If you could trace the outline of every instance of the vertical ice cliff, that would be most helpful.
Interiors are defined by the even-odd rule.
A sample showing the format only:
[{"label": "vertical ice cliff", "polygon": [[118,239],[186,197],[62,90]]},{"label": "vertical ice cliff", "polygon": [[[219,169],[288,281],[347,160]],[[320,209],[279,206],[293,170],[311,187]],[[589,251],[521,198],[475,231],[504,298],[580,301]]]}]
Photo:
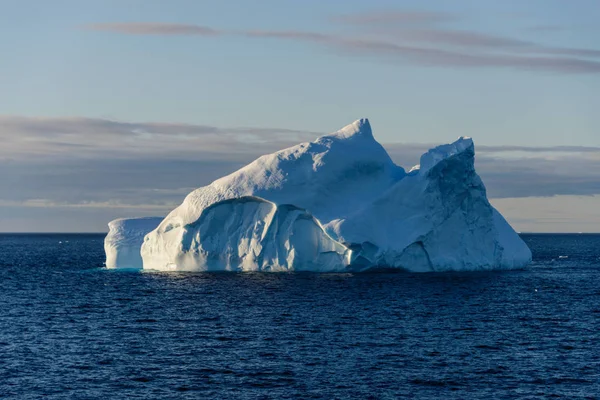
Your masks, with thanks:
[{"label": "vertical ice cliff", "polygon": [[189,194],[181,206],[172,211],[157,228],[146,236],[141,251],[144,268],[163,270],[257,270],[267,271],[298,270],[329,271],[364,270],[375,267],[401,268],[414,271],[428,271],[515,268],[527,265],[531,259],[531,251],[487,200],[485,188],[474,167],[474,144],[468,137],[431,150],[422,156],[420,165],[408,173],[394,164],[382,146],[374,139],[368,119],[361,119],[332,134],[260,158],[239,170]]},{"label": "vertical ice cliff", "polygon": [[175,253],[173,258],[145,260],[145,268],[160,270],[177,270],[206,271],[218,270],[239,271],[341,271],[349,264],[351,252],[343,245],[335,241],[326,234],[317,220],[307,211],[291,205],[278,205],[257,197],[245,196],[215,203],[204,209],[197,221],[184,226],[179,251]]},{"label": "vertical ice cliff", "polygon": [[163,219],[162,217],[146,217],[144,218],[119,219],[109,222],[109,232],[104,241],[104,246],[106,257],[106,267],[110,269],[119,268],[143,269],[142,258],[140,252],[144,237],[148,233],[156,228]]}]

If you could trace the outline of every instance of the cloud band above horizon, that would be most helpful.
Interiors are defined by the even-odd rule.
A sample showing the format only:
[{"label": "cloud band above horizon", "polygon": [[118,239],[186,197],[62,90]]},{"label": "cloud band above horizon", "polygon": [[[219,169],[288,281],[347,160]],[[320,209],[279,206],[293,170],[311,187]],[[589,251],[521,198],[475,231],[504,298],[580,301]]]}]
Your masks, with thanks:
[{"label": "cloud band above horizon", "polygon": [[219,29],[203,25],[156,22],[113,22],[88,24],[83,26],[83,30],[129,35],[196,36],[206,38],[225,36],[254,39],[276,39],[290,41],[308,42],[350,54],[387,59],[391,58],[399,62],[428,66],[466,68],[510,68],[522,70],[534,70],[558,73],[600,73],[600,49],[570,48],[543,45],[534,42],[471,31],[459,30],[429,25],[452,21],[451,15],[436,13],[410,13],[394,12],[386,14],[371,14],[337,17],[334,21],[359,28],[357,34],[328,34],[317,32],[291,30],[287,31],[258,29],[234,30]]}]

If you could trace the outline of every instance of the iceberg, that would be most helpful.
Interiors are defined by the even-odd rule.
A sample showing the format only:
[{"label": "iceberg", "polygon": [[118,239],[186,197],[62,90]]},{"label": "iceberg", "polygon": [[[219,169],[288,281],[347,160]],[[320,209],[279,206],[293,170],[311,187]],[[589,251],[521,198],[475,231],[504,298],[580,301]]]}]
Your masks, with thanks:
[{"label": "iceberg", "polygon": [[157,270],[297,271],[306,270],[322,272],[341,271],[361,271],[373,268],[399,268],[417,272],[433,271],[519,268],[531,263],[531,251],[487,199],[485,186],[475,171],[475,149],[472,139],[463,137],[452,143],[434,148],[421,157],[420,164],[407,172],[393,162],[383,147],[374,139],[368,119],[361,119],[332,134],[261,157],[237,171],[194,191],[153,230],[146,235],[141,246],[142,268]]},{"label": "iceberg", "polygon": [[122,268],[141,269],[143,268],[142,258],[140,252],[145,235],[155,229],[163,219],[163,217],[145,217],[143,218],[117,219],[108,223],[109,231],[104,241],[104,248],[106,256],[105,266],[110,269]]}]

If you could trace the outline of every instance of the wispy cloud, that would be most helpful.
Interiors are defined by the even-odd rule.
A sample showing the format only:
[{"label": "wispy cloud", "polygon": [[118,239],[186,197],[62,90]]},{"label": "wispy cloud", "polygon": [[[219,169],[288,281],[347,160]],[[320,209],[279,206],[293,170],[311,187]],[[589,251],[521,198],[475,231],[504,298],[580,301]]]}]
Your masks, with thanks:
[{"label": "wispy cloud", "polygon": [[156,135],[211,135],[215,134],[233,136],[247,134],[255,135],[257,139],[271,139],[276,136],[285,135],[303,135],[312,134],[312,132],[279,128],[264,128],[240,127],[224,129],[213,126],[181,123],[147,122],[133,122],[96,118],[70,117],[31,117],[8,115],[0,115],[0,135],[17,133],[21,135],[34,136],[90,135],[105,134],[120,136],[137,136],[145,134]]},{"label": "wispy cloud", "polygon": [[145,157],[151,154],[173,155],[192,154],[200,148],[206,157],[210,155],[226,153],[226,157],[235,157],[236,151],[246,152],[248,142],[275,150],[279,147],[285,147],[292,143],[310,140],[316,133],[286,129],[241,127],[225,129],[212,126],[177,123],[143,122],[132,122],[93,118],[66,117],[60,118],[40,118],[6,115],[0,116],[0,138],[3,142],[0,152],[0,159],[18,160],[32,156],[48,158],[55,156],[64,157],[67,153],[70,157],[85,158],[95,157],[101,153],[110,154],[113,158],[139,156]]},{"label": "wispy cloud", "polygon": [[586,146],[553,146],[545,147],[523,146],[512,146],[508,145],[498,146],[489,146],[481,145],[476,147],[479,152],[490,153],[518,152],[533,153],[596,153],[600,156],[600,147]]},{"label": "wispy cloud", "polygon": [[566,30],[566,27],[562,26],[554,25],[535,25],[537,26],[533,26],[526,28],[526,31],[535,32],[545,33],[548,32],[558,32]]},{"label": "wispy cloud", "polygon": [[403,29],[391,30],[377,30],[396,40],[404,42],[410,42],[427,43],[437,45],[447,45],[461,47],[488,48],[500,49],[503,48],[515,48],[530,47],[532,43],[522,40],[470,31],[443,29]]},{"label": "wispy cloud", "polygon": [[363,27],[362,31],[380,37],[397,44],[424,44],[440,48],[448,47],[453,48],[459,48],[479,52],[483,51],[492,52],[513,53],[517,55],[527,55],[531,56],[542,55],[552,55],[600,58],[600,50],[596,49],[570,48],[543,45],[532,41],[474,31],[434,27],[416,27],[376,25]]},{"label": "wispy cloud", "polygon": [[[381,55],[395,56],[406,61],[421,65],[455,67],[474,67],[509,68],[525,70],[554,72],[555,73],[600,73],[600,62],[578,58],[560,57],[537,57],[496,53],[472,53],[449,50],[401,45],[389,42],[370,40],[347,40],[338,43],[346,49]],[[564,49],[560,52],[575,51],[582,51],[573,49]],[[595,53],[594,49],[589,52]]]},{"label": "wispy cloud", "polygon": [[442,12],[420,11],[389,11],[384,11],[337,16],[332,18],[332,21],[358,25],[402,24],[428,24],[454,21],[459,19],[456,15]]},{"label": "wispy cloud", "polygon": [[130,204],[124,203],[117,201],[94,202],[96,201],[79,202],[55,201],[47,199],[29,199],[21,201],[0,200],[0,207],[50,208],[75,209],[117,209],[132,210],[141,208],[145,210],[153,210],[160,211],[164,215],[180,204],[174,202],[165,204],[139,204],[141,203]]},{"label": "wispy cloud", "polygon": [[132,35],[189,35],[210,36],[222,34],[217,30],[208,27],[196,25],[153,22],[129,22],[127,23],[105,23],[89,24],[84,27],[88,30],[111,32]]},{"label": "wispy cloud", "polygon": [[261,29],[225,30],[200,25],[140,22],[118,23],[100,23],[85,25],[83,29],[130,35],[193,35],[203,37],[229,36],[256,39],[273,39],[308,42],[349,53],[380,58],[419,65],[448,67],[511,68],[515,69],[545,71],[557,73],[600,73],[600,62],[593,59],[600,57],[600,50],[548,46],[525,40],[477,32],[430,27],[424,28],[425,24],[452,20],[453,16],[441,13],[419,12],[384,12],[371,14],[342,16],[335,21],[362,27],[358,35],[338,34],[292,30],[288,31]]}]

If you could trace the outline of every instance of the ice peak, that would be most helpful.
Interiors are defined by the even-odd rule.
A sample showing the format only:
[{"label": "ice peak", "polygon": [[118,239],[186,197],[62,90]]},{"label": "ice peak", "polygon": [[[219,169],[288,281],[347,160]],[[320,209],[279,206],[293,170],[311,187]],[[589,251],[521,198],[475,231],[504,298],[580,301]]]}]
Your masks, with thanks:
[{"label": "ice peak", "polygon": [[421,156],[420,165],[420,173],[426,173],[440,162],[454,156],[473,148],[474,144],[472,138],[463,136],[454,142],[436,147],[430,150]]},{"label": "ice peak", "polygon": [[361,118],[348,125],[331,135],[340,138],[344,139],[348,139],[354,137],[363,137],[373,139],[372,129],[368,119],[366,118]]}]

